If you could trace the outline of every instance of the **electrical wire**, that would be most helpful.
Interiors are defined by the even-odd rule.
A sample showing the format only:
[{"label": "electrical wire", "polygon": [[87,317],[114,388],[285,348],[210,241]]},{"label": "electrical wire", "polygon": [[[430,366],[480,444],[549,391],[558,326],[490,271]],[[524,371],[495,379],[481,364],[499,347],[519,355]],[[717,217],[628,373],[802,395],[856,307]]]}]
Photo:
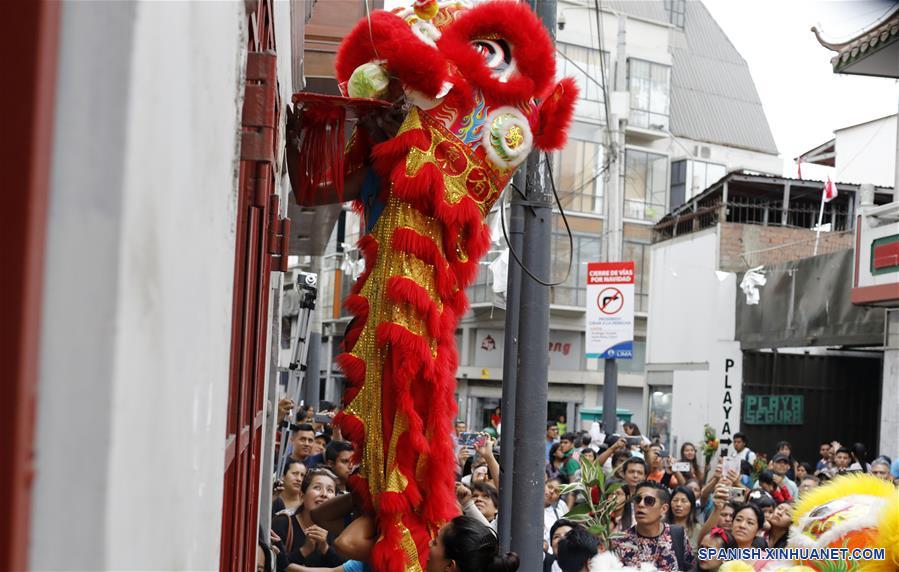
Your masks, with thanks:
[{"label": "electrical wire", "polygon": [[610,149],[615,149],[612,133],[611,124],[611,116],[609,104],[609,95],[607,87],[608,78],[605,67],[604,58],[601,56],[604,51],[602,28],[602,22],[600,0],[594,0],[594,5],[596,13],[595,18],[596,19],[598,43],[600,52],[600,71],[602,82],[602,89],[603,93],[606,129],[607,131]]},{"label": "electrical wire", "polygon": [[[569,252],[568,265],[564,278],[559,281],[551,282],[545,281],[538,277],[529,269],[524,265],[521,259],[512,246],[508,236],[505,220],[505,208],[501,209],[500,214],[501,224],[505,241],[510,253],[520,268],[536,282],[544,286],[552,287],[564,284],[570,276],[573,263],[573,237],[568,220],[566,216],[556,189],[548,153],[544,151],[544,159],[553,193],[567,232],[569,240]],[[522,196],[526,196],[514,183],[510,183],[511,187]]]},{"label": "electrical wire", "polygon": [[362,0],[364,5],[370,38],[371,44],[377,60],[381,60],[380,56],[377,49],[373,35],[373,31],[371,19],[371,8],[369,4],[370,0]]}]

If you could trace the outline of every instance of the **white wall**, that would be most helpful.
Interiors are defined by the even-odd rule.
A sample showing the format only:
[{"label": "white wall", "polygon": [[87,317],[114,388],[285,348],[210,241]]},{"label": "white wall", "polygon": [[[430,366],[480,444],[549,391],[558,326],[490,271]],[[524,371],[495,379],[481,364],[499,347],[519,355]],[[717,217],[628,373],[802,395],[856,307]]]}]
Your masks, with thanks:
[{"label": "white wall", "polygon": [[735,317],[736,274],[717,272],[719,239],[717,228],[707,230],[659,243],[652,247],[652,272],[650,282],[650,307],[648,329],[647,368],[655,374],[670,374],[673,380],[671,428],[672,448],[685,441],[698,442],[702,437],[704,424],[708,423],[717,429],[719,437],[726,438],[739,430],[742,371],[742,360],[738,342],[734,341]]},{"label": "white wall", "polygon": [[231,324],[238,137],[245,41],[243,3],[64,3],[63,10],[47,258],[37,432],[37,453],[31,529],[32,569],[105,569],[210,570],[218,568]]},{"label": "white wall", "polygon": [[[711,143],[692,140],[684,137],[677,137],[670,139],[663,139],[654,143],[652,147],[660,151],[668,153],[672,161],[680,160],[685,158],[725,165],[728,172],[739,170],[747,170],[780,175],[783,169],[783,163],[778,156],[765,153]],[[708,148],[709,157],[703,157],[700,152],[702,147]],[[795,176],[794,172],[787,176]]]},{"label": "white wall", "polygon": [[835,131],[836,147],[835,181],[860,184],[869,183],[877,186],[892,187],[894,183],[897,152],[896,143],[896,114],[881,119]]}]

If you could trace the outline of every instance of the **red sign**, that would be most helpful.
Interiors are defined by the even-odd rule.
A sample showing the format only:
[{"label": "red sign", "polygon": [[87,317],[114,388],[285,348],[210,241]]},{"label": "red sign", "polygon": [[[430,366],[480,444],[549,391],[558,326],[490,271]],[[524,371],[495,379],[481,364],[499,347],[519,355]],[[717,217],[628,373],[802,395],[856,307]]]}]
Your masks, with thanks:
[{"label": "red sign", "polygon": [[594,263],[588,263],[588,269],[587,284],[634,284],[635,265],[633,261],[626,261],[624,262]]}]

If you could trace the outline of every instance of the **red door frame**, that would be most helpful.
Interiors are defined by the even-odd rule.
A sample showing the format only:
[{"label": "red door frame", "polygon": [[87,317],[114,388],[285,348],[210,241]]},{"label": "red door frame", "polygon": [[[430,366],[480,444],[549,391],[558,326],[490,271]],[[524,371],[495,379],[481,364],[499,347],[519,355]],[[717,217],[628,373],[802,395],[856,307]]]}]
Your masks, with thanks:
[{"label": "red door frame", "polygon": [[7,59],[4,68],[5,77],[15,78],[14,87],[4,91],[4,141],[0,155],[7,188],[0,196],[0,266],[4,271],[4,279],[0,281],[0,297],[3,318],[0,322],[0,361],[5,367],[0,405],[0,464],[0,527],[0,570],[24,570],[28,568],[28,549],[33,468],[33,447],[39,353],[39,338],[42,300],[44,251],[46,232],[59,33],[60,2],[21,2],[16,4],[0,39],[0,51],[14,56]]},{"label": "red door frame", "polygon": [[255,569],[255,548],[258,536],[258,506],[263,430],[269,308],[270,272],[286,270],[289,220],[280,218],[280,204],[275,189],[275,150],[277,146],[277,126],[280,122],[272,7],[271,0],[259,0],[248,15],[249,36],[243,113],[237,220],[231,351],[220,557],[220,570],[225,571],[245,571]]}]

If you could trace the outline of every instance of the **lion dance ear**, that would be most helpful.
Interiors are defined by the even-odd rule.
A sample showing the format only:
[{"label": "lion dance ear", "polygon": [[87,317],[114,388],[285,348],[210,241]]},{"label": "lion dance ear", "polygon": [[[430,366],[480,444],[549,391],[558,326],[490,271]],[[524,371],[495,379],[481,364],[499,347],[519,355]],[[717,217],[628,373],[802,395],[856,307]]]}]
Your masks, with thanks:
[{"label": "lion dance ear", "polygon": [[562,148],[567,140],[567,131],[572,119],[578,94],[578,89],[574,79],[570,77],[565,77],[558,83],[547,98],[541,103],[538,113],[538,123],[534,139],[534,145],[543,150],[557,150]]}]

